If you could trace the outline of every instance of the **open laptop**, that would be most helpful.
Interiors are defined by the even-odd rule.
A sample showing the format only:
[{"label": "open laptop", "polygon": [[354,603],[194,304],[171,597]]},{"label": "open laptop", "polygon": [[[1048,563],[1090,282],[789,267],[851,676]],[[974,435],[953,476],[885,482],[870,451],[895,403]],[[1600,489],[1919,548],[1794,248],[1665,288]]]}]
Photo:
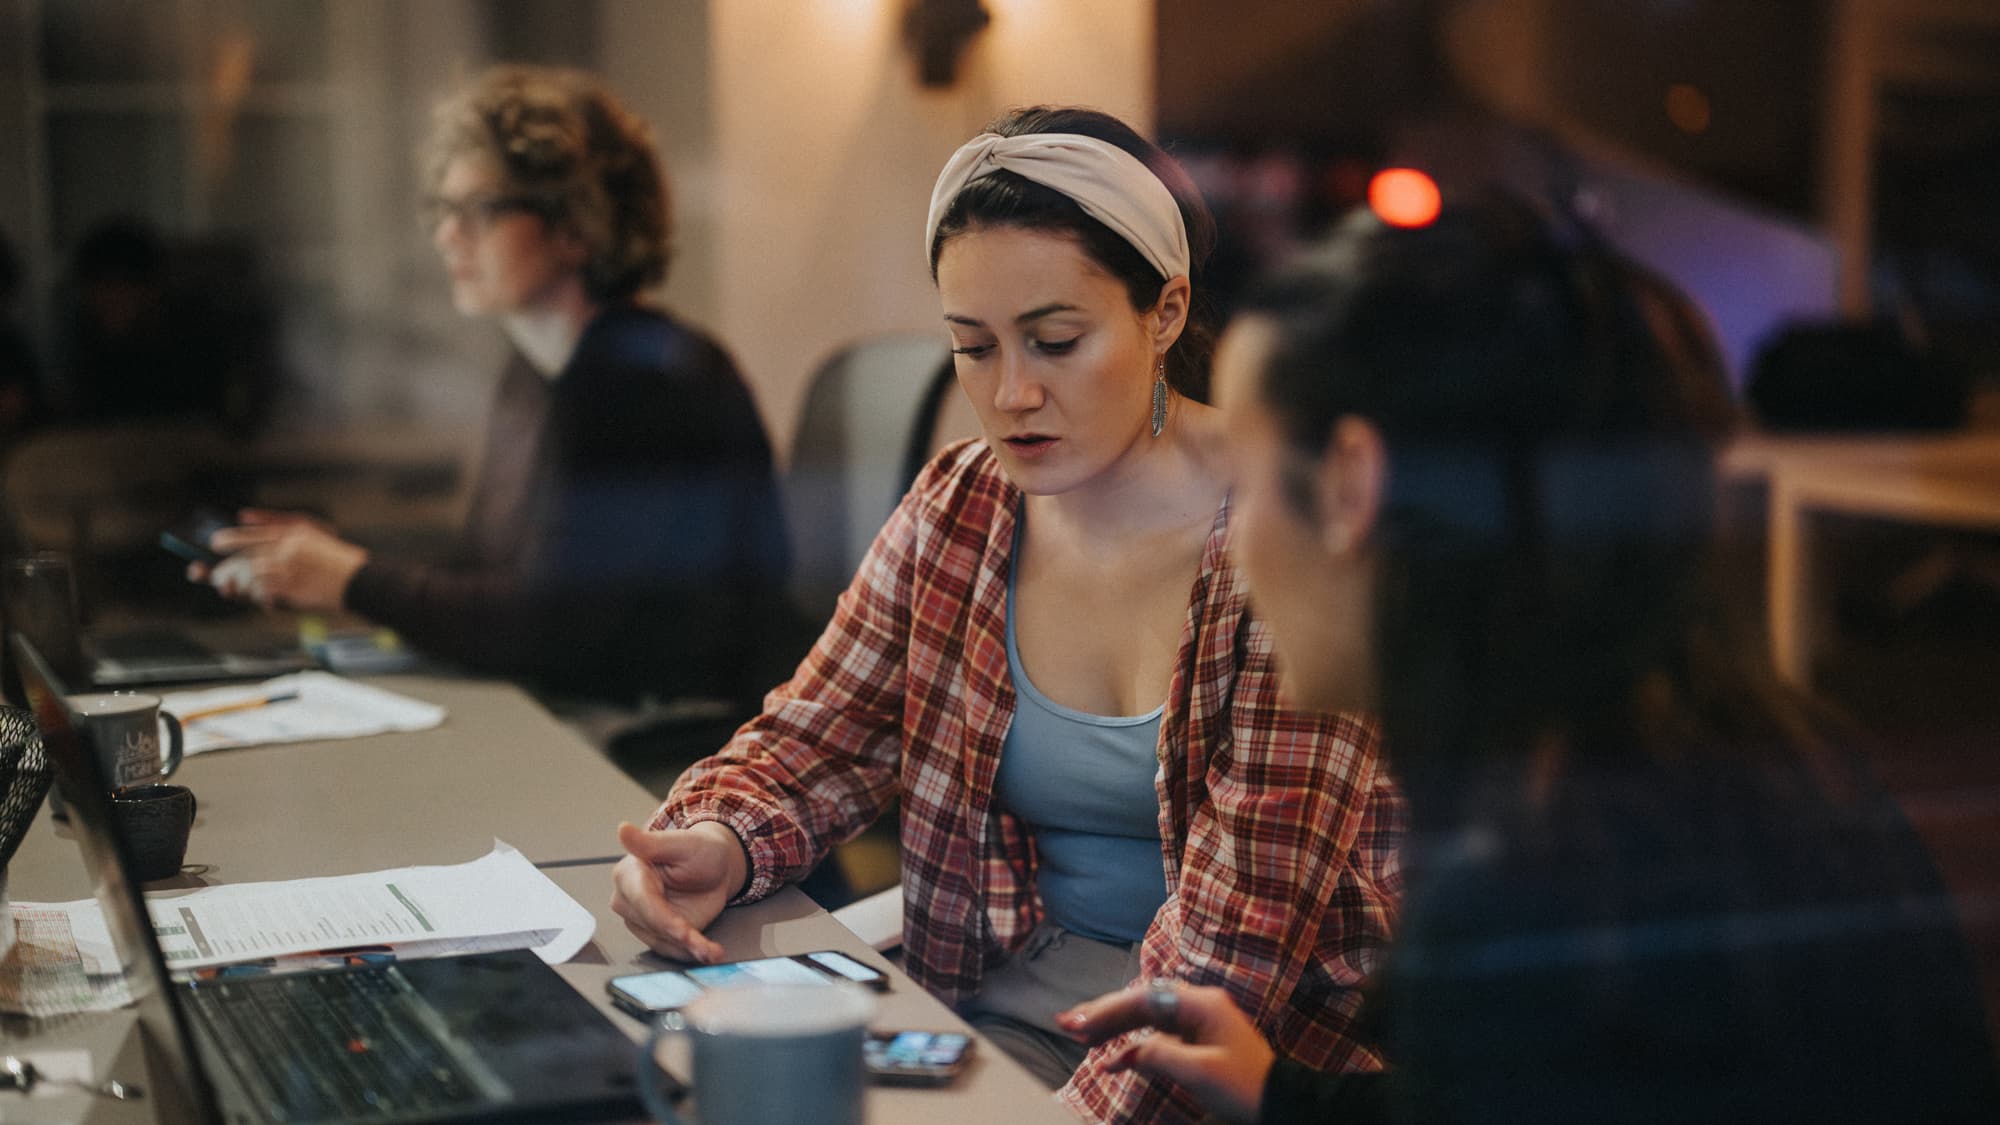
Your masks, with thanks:
[{"label": "open laptop", "polygon": [[[137,1005],[154,1078],[147,1092],[159,1120],[219,1122],[315,1122],[503,1120],[565,1121],[640,1116],[635,1080],[638,1050],[603,1014],[528,950],[257,976],[178,981],[169,975],[138,883],[129,877],[129,847],[111,816],[105,780],[56,679],[30,643],[16,633],[10,638],[29,700],[64,791],[104,917]],[[160,1091],[162,1076],[176,1089]]]},{"label": "open laptop", "polygon": [[260,645],[226,648],[213,646],[174,627],[150,627],[93,633],[89,636],[93,681],[99,688],[107,688],[239,679],[264,679],[312,667],[314,662],[296,641],[274,641]]}]

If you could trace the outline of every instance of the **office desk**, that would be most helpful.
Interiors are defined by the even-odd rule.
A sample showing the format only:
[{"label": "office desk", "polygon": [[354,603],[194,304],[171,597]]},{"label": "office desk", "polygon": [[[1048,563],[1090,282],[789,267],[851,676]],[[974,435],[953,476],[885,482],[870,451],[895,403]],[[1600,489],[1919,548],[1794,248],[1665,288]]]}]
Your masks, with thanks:
[{"label": "office desk", "polygon": [[[763,902],[729,910],[709,931],[733,959],[838,949],[881,969],[892,978],[873,1026],[898,1029],[967,1030],[962,1021],[794,888],[786,888]],[[982,1042],[961,1078],[945,1089],[870,1087],[865,1120],[883,1125],[917,1125],[946,1120],[958,1125],[1028,1125],[1076,1121],[1044,1087],[998,1050]],[[611,865],[592,864],[549,870],[550,878],[593,912],[599,924],[594,940],[558,971],[633,1038],[635,1045],[644,1041],[645,1025],[609,1004],[604,985],[615,976],[672,966],[646,950],[609,910]],[[53,1020],[17,1041],[10,1033],[7,1050],[33,1052],[59,1047],[81,1047],[112,1064],[99,1070],[128,1081],[146,1073],[130,1011]],[[37,1125],[72,1122],[112,1125],[153,1121],[147,1102],[122,1103],[68,1092],[29,1100],[0,1092],[0,1121]],[[80,866],[73,873],[68,898],[88,894]]]},{"label": "office desk", "polygon": [[2000,530],[2000,432],[1978,430],[1937,436],[1809,437],[1745,436],[1727,450],[1719,463],[1724,480],[1761,480],[1767,487],[1767,536],[1766,611],[1774,667],[1785,680],[1801,687],[1810,687],[1819,609],[1813,596],[1814,559],[1812,519],[1821,513],[1860,516],[1920,525],[1981,530]]},{"label": "office desk", "polygon": [[[967,1031],[963,1021],[794,888],[787,887],[763,902],[727,911],[709,931],[732,960],[837,949],[885,971],[892,978],[890,991],[882,995],[874,1027],[885,1029]],[[949,1088],[870,1087],[865,1120],[874,1123],[925,1123],[949,1121],[956,1125],[1026,1125],[1077,1121],[1043,1086],[997,1048],[982,1042],[977,1046],[965,1073]],[[549,877],[595,913],[599,924],[593,943],[559,971],[638,1040],[644,1038],[643,1024],[609,1004],[604,983],[615,976],[673,966],[645,949],[609,910],[611,865],[603,864],[548,870]]]},{"label": "office desk", "polygon": [[[203,801],[187,857],[205,868],[147,886],[152,890],[342,873],[421,863],[450,863],[476,858],[499,835],[529,856],[598,919],[595,940],[559,971],[637,1041],[644,1025],[611,1007],[603,986],[613,976],[668,966],[645,950],[609,909],[611,863],[602,859],[616,819],[642,816],[655,802],[513,687],[464,681],[384,677],[384,686],[445,705],[452,712],[441,729],[336,742],[221,751],[188,760],[180,774]],[[876,1026],[964,1031],[963,1022],[796,890],[788,887],[764,902],[730,910],[710,930],[732,959],[834,948],[885,969],[893,979]],[[1018,1125],[1075,1120],[1034,1079],[996,1049],[982,1043],[965,1075],[946,1089],[870,1089],[867,1120],[897,1125],[940,1121]],[[6,1026],[9,1052],[83,1047],[96,1061],[97,1072],[129,1080],[146,1072],[130,1010]],[[72,838],[43,814],[10,866],[11,896],[18,901],[66,901],[92,892]],[[0,1092],[0,1122],[152,1122],[149,1102],[121,1103],[68,1092],[26,1100]]]},{"label": "office desk", "polygon": [[[173,779],[194,789],[200,804],[182,876],[157,887],[193,887],[467,861],[486,853],[497,835],[537,864],[618,856],[617,821],[642,818],[658,804],[655,798],[555,720],[519,688],[497,682],[413,676],[387,676],[369,682],[446,707],[448,714],[440,728],[343,740],[219,750],[188,758]],[[39,871],[66,869],[77,861],[68,828],[41,814],[16,857],[12,897],[23,902],[58,898],[35,885]]]}]

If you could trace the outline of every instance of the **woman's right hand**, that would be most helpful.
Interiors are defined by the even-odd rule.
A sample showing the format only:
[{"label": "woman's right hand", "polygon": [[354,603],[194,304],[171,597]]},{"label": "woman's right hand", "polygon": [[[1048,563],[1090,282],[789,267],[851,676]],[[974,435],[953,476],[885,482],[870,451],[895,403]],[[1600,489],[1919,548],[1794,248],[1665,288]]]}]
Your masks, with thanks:
[{"label": "woman's right hand", "polygon": [[368,550],[341,539],[327,523],[302,513],[246,508],[239,513],[239,525],[218,529],[209,536],[207,545],[226,556],[213,564],[191,563],[186,572],[191,581],[208,583],[225,597],[253,601],[259,605],[317,612],[341,609],[348,584],[369,558]]},{"label": "woman's right hand", "polygon": [[625,822],[619,826],[619,842],[628,854],[614,866],[612,908],[629,930],[652,950],[670,958],[707,963],[718,963],[724,956],[722,947],[700,931],[716,918],[746,880],[749,863],[744,847],[733,831],[718,822],[704,822],[687,829],[646,830]]},{"label": "woman's right hand", "polygon": [[1166,1078],[1187,1087],[1209,1111],[1231,1122],[1251,1122],[1257,1118],[1266,1081],[1275,1060],[1274,1052],[1251,1019],[1240,1010],[1225,989],[1169,983],[1173,1002],[1163,1011],[1150,986],[1141,984],[1081,1004],[1056,1016],[1057,1024],[1082,1043],[1095,1046],[1131,1030],[1148,1027],[1167,1033],[1128,1039],[1105,1064],[1107,1071],[1136,1070],[1149,1076]]}]

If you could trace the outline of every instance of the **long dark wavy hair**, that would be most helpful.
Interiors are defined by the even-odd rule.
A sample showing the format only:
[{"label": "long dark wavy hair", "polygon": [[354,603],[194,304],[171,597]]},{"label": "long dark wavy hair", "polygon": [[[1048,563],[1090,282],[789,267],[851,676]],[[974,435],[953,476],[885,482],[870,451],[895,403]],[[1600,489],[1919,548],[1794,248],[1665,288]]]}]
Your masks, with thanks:
[{"label": "long dark wavy hair", "polygon": [[[1165,358],[1167,383],[1177,392],[1202,403],[1208,400],[1209,374],[1215,336],[1213,306],[1205,293],[1204,268],[1217,239],[1214,220],[1192,179],[1173,158],[1113,115],[1085,108],[1038,106],[1014,110],[986,126],[984,131],[1006,136],[1066,133],[1087,136],[1114,145],[1140,160],[1168,187],[1179,207],[1189,240],[1191,302],[1186,326]],[[1060,192],[1010,172],[1000,171],[971,182],[957,195],[941,221],[928,251],[933,281],[943,244],[977,226],[1003,226],[1073,235],[1090,258],[1124,285],[1134,310],[1141,312],[1154,308],[1167,281],[1132,244],[1089,215],[1076,202]]]},{"label": "long dark wavy hair", "polygon": [[1367,419],[1383,434],[1389,465],[1378,527],[1380,559],[1372,649],[1381,690],[1386,750],[1417,796],[1426,781],[1492,774],[1517,778],[1531,761],[1587,768],[1780,746],[1810,751],[1821,719],[1781,691],[1721,594],[1714,531],[1714,453],[1737,417],[1719,361],[1698,314],[1667,282],[1618,257],[1590,235],[1513,198],[1493,197],[1447,208],[1432,226],[1399,230],[1361,212],[1339,225],[1324,244],[1265,281],[1238,310],[1273,321],[1279,337],[1260,390],[1301,455],[1289,493],[1308,512],[1314,499],[1302,465],[1322,453],[1334,423],[1345,415]]}]

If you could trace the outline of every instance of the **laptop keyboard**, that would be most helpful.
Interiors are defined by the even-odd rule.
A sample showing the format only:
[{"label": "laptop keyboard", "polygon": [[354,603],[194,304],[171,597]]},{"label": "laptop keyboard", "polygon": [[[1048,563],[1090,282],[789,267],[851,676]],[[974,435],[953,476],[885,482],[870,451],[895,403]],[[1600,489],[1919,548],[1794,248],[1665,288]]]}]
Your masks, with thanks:
[{"label": "laptop keyboard", "polygon": [[389,1117],[475,1105],[487,1099],[478,1074],[479,1064],[448,1039],[440,1017],[391,965],[336,973],[301,974],[203,982],[188,989],[185,995],[199,1023],[269,1120],[283,1122],[343,1118]]}]

